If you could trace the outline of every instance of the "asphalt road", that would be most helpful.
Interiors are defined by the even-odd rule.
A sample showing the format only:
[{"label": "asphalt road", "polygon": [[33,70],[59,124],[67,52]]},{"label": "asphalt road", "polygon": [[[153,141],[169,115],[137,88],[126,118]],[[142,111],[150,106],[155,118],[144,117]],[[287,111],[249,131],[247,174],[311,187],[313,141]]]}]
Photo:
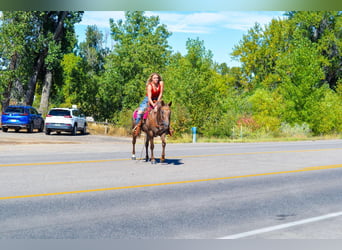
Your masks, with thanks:
[{"label": "asphalt road", "polygon": [[[342,140],[270,143],[226,143],[167,144],[166,162],[153,165],[140,160],[132,162],[130,139],[88,135],[84,136],[55,135],[47,136],[42,133],[1,133],[0,139],[0,239],[7,239],[216,239],[220,238],[303,239],[342,239],[342,167]],[[137,157],[143,157],[143,138],[137,145]],[[161,145],[156,144],[156,156],[160,157]]]}]

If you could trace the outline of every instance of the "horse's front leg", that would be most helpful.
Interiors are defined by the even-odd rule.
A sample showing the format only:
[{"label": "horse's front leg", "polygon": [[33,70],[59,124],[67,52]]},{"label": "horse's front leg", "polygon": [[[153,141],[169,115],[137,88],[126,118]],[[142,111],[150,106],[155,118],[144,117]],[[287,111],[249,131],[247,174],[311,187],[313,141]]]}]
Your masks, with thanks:
[{"label": "horse's front leg", "polygon": [[162,145],[162,149],[161,162],[164,162],[165,160],[165,153],[166,141],[166,137],[165,132],[162,136],[161,134]]},{"label": "horse's front leg", "polygon": [[151,162],[152,164],[156,164],[156,161],[154,155],[154,138],[152,135],[150,138],[150,143],[151,157]]},{"label": "horse's front leg", "polygon": [[135,150],[136,138],[138,136],[133,135],[132,140],[132,144],[133,148],[132,151],[132,160],[136,160]]}]

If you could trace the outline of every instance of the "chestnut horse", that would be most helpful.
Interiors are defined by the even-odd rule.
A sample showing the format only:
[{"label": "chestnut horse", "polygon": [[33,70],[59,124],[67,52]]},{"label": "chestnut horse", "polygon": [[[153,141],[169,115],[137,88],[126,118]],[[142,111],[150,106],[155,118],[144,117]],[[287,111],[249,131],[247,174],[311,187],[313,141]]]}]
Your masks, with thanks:
[{"label": "chestnut horse", "polygon": [[[143,119],[143,122],[141,128],[142,131],[145,132],[146,136],[145,146],[146,152],[145,160],[147,161],[149,160],[148,147],[150,143],[151,157],[150,159],[152,164],[155,164],[156,162],[153,151],[154,149],[154,137],[160,136],[162,141],[162,153],[160,161],[164,163],[165,157],[166,135],[170,133],[170,127],[171,109],[170,109],[172,102],[166,104],[162,101],[157,103],[157,110],[154,109],[150,110],[146,119]],[[134,160],[136,160],[135,151],[135,147],[137,135],[133,132],[132,145],[133,143],[132,158]],[[133,128],[135,125],[135,120],[133,117]]]}]

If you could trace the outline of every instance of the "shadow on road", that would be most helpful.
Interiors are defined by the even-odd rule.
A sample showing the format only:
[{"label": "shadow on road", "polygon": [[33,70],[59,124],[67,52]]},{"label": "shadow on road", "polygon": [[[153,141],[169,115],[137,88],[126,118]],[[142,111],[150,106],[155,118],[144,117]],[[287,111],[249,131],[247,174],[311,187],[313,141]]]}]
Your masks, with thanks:
[{"label": "shadow on road", "polygon": [[156,159],[156,162],[159,163],[163,164],[164,165],[182,165],[185,163],[181,162],[181,159],[165,159],[164,162],[161,162],[160,159]]}]

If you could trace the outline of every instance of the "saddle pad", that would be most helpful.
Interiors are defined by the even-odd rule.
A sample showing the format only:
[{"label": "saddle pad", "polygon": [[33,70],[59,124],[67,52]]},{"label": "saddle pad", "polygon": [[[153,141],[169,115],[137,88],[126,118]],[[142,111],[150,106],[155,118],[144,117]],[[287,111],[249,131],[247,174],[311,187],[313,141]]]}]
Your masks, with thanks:
[{"label": "saddle pad", "polygon": [[[149,112],[151,109],[152,108],[148,108],[144,113],[143,115],[143,119],[146,120],[148,116]],[[136,109],[133,113],[133,118],[136,120],[138,117],[138,109]]]}]

